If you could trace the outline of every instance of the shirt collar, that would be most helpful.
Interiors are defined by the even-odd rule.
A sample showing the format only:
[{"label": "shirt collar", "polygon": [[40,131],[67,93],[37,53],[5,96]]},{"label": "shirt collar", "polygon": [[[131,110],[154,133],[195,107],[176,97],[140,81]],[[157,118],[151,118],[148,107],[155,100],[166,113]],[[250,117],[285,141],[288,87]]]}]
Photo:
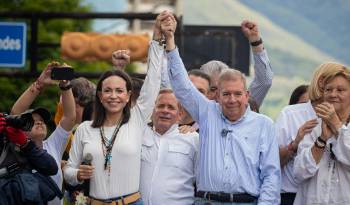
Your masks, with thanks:
[{"label": "shirt collar", "polygon": [[156,136],[161,137],[165,135],[167,135],[174,132],[178,132],[178,124],[176,124],[172,125],[163,135],[160,134],[155,131],[155,127],[153,125],[153,132],[154,132]]}]

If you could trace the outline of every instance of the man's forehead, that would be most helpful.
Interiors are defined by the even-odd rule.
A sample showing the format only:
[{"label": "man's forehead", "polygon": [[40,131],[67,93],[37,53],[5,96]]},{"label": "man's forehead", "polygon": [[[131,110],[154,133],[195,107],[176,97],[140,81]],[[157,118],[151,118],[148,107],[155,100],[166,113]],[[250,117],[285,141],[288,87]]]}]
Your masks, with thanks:
[{"label": "man's forehead", "polygon": [[226,90],[237,90],[246,91],[244,84],[245,83],[241,80],[237,79],[238,80],[231,80],[223,81],[219,82],[218,88],[223,91]]},{"label": "man's forehead", "polygon": [[158,96],[157,101],[161,100],[165,100],[174,101],[176,104],[177,100],[174,94],[175,93],[170,93],[166,92],[168,93],[160,93]]}]

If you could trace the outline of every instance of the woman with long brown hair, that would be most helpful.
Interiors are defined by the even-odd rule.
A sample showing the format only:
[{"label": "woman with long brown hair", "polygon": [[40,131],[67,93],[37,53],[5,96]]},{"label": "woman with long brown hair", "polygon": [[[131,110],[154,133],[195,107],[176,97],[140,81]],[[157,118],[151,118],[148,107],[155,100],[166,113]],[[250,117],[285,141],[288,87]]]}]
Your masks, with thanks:
[{"label": "woman with long brown hair", "polygon": [[[164,53],[164,48],[160,45],[158,41],[153,40],[150,44],[148,60],[148,72],[135,105],[131,106],[131,102],[130,98],[132,89],[132,82],[128,74],[121,70],[108,71],[103,73],[97,84],[93,120],[84,122],[77,128],[70,152],[70,157],[68,163],[64,169],[65,179],[68,183],[75,185],[89,179],[90,181],[90,188],[89,195],[92,199],[92,205],[99,205],[129,204],[138,205],[142,204],[139,191],[140,170],[141,158],[141,144],[144,127],[145,129],[152,113],[157,95],[160,89],[161,73],[161,60]],[[157,17],[156,24],[163,19],[167,18],[169,14],[165,12],[161,14]],[[91,165],[80,165],[85,161],[91,161]],[[90,153],[92,160],[85,160]],[[156,25],[154,35],[159,33]]]}]

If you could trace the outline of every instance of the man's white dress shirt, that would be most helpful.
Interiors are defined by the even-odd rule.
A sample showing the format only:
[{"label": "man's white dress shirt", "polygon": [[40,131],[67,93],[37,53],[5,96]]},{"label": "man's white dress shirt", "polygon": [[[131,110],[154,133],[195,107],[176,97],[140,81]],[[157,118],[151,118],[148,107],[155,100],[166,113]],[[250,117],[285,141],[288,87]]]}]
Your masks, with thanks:
[{"label": "man's white dress shirt", "polygon": [[194,132],[185,134],[179,133],[178,125],[173,125],[165,134],[161,135],[157,133],[150,127],[147,128],[143,137],[141,157],[141,178],[140,189],[144,205],[191,205],[194,201],[194,189],[196,164],[199,146],[199,140],[198,133]]}]

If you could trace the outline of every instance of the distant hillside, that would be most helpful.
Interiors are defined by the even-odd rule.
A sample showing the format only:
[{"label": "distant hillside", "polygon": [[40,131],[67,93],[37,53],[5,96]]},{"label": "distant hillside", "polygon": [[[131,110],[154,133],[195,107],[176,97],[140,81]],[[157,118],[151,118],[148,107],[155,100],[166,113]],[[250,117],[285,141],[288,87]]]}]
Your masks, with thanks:
[{"label": "distant hillside", "polygon": [[[259,2],[259,6],[251,6],[250,1],[218,0],[214,1],[210,0],[203,0],[199,1],[183,1],[184,24],[207,25],[239,25],[243,19],[249,19],[257,22],[261,31],[265,46],[268,52],[272,67],[275,74],[272,87],[262,106],[261,112],[268,115],[274,119],[283,107],[288,103],[290,94],[294,88],[301,84],[306,84],[309,80],[315,68],[320,64],[326,61],[339,61],[335,57],[306,40],[295,33],[289,31],[290,28],[299,25],[307,25],[310,31],[319,29],[318,25],[313,24],[311,20],[305,21],[305,17],[298,17],[293,10],[286,8],[276,9],[278,7],[273,7],[271,2],[254,0],[254,2]],[[279,16],[272,17],[255,8],[261,6],[267,2],[267,8],[274,9],[280,12]],[[287,17],[283,16],[293,16],[295,22],[285,27],[280,24],[276,23],[276,21]],[[319,32],[313,32],[314,37],[324,39],[324,36],[319,36]],[[304,4],[298,0],[300,5]]]},{"label": "distant hillside", "polygon": [[199,1],[184,1],[183,5],[184,13],[184,24],[207,25],[239,25],[243,19],[250,19],[258,22],[264,41],[264,43],[268,50],[270,58],[274,68],[275,74],[287,76],[296,75],[306,80],[308,80],[315,67],[325,61],[333,60],[334,58],[326,54],[296,35],[281,27],[276,24],[269,18],[237,1],[227,0],[219,0],[215,1],[207,0],[203,0]]},{"label": "distant hillside", "polygon": [[349,21],[350,17],[350,0],[333,0],[329,1],[311,0],[295,0],[291,1],[285,0],[270,0],[266,1],[256,0],[240,0],[240,2],[261,13],[267,17],[276,24],[286,29],[324,52],[340,60],[345,64],[350,65],[350,39],[349,35],[350,31],[350,25]]}]

